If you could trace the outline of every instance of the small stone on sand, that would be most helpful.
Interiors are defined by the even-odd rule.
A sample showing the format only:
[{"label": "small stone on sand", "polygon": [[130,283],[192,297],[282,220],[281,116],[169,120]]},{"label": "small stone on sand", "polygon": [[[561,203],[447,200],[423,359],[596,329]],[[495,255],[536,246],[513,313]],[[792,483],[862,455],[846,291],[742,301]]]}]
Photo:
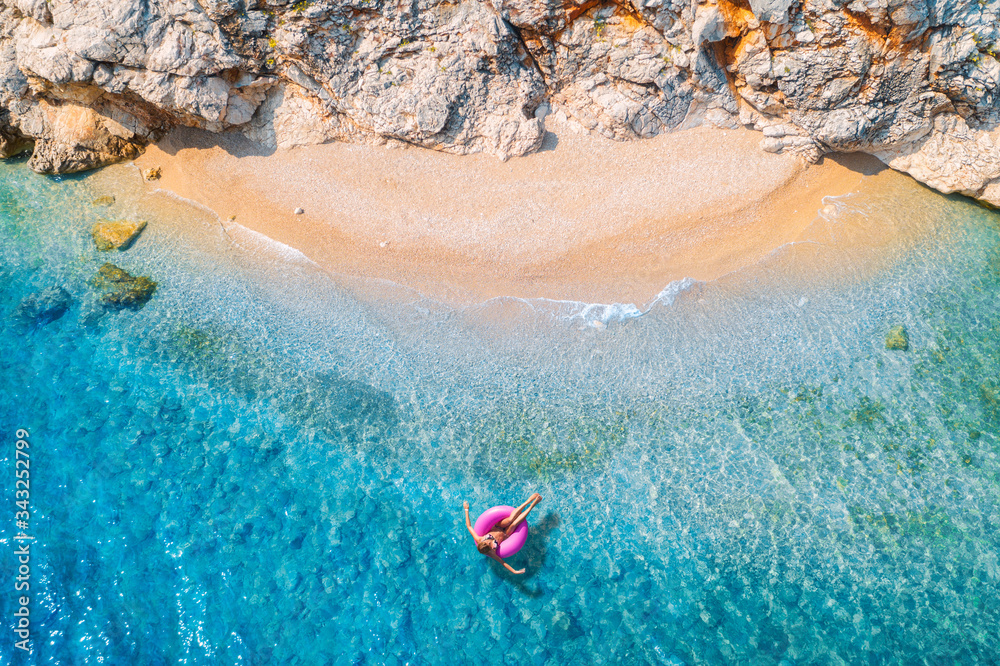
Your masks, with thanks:
[{"label": "small stone on sand", "polygon": [[142,173],[145,180],[148,181],[158,180],[162,174],[161,167],[157,166],[149,169],[144,170]]},{"label": "small stone on sand", "polygon": [[304,214],[304,212],[305,212],[303,208],[297,208],[294,210],[294,214],[299,215]]}]

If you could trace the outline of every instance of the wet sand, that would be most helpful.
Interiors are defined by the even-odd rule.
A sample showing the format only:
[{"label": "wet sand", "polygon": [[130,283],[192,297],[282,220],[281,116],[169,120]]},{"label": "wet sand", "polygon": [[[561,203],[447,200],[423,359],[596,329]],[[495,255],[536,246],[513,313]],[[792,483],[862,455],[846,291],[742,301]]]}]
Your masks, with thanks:
[{"label": "wet sand", "polygon": [[[650,302],[669,282],[686,277],[708,281],[757,263],[782,246],[800,239],[823,205],[823,198],[857,191],[864,178],[883,169],[873,158],[851,156],[807,166],[793,156],[765,154],[758,146],[761,135],[752,131],[698,128],[637,142],[615,142],[552,123],[541,152],[503,162],[485,155],[458,156],[421,149],[329,144],[269,152],[239,136],[220,137],[191,129],[175,130],[136,161],[138,168],[161,167],[163,177],[146,185],[151,190],[163,189],[207,207],[231,230],[237,224],[297,249],[325,270],[342,275],[385,279],[451,304],[467,304],[498,296],[537,297],[595,302]],[[112,167],[109,184],[130,166]]]}]

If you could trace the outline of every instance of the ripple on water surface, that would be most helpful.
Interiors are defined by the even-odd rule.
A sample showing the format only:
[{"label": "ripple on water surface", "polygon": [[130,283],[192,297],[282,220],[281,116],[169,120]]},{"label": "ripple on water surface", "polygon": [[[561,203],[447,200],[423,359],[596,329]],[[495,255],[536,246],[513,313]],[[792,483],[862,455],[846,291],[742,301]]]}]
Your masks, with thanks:
[{"label": "ripple on water surface", "polygon": [[[685,282],[654,303],[614,306],[504,300],[456,310],[412,295],[366,300],[358,290],[178,202],[123,197],[110,212],[92,206],[88,179],[45,179],[11,162],[0,166],[0,424],[31,431],[35,663],[468,663],[489,651],[512,663],[829,663],[991,662],[999,660],[1000,584],[997,434],[1000,421],[1000,245],[997,214],[917,188],[831,201],[803,242],[783,248],[763,264],[711,283]],[[133,248],[112,258],[122,268],[160,283],[143,309],[94,315],[90,280],[106,257],[89,242],[90,224],[108,214],[145,217],[151,223]],[[463,499],[477,512],[494,503],[518,502],[534,489],[546,497],[533,516],[529,545],[511,561],[528,573],[513,577],[476,554],[460,522]],[[75,297],[69,312],[51,324],[30,328],[11,317],[22,297],[59,284]],[[898,324],[909,332],[909,351],[885,350],[885,335]],[[9,547],[14,533],[6,522],[0,534]],[[0,664],[25,662],[5,651]]]}]

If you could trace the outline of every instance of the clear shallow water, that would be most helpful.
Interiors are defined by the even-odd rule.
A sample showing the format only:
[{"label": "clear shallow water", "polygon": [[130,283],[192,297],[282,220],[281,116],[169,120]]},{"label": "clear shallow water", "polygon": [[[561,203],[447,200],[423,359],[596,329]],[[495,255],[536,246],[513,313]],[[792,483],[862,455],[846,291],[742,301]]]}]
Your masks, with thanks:
[{"label": "clear shallow water", "polygon": [[[398,289],[331,280],[299,257],[176,203],[126,202],[110,212],[145,216],[151,223],[133,249],[109,258],[132,273],[152,276],[161,286],[145,309],[88,318],[92,276],[107,256],[94,251],[87,232],[104,209],[93,207],[87,178],[54,182],[9,162],[0,166],[0,416],[4,436],[4,493],[13,516],[13,430],[28,428],[32,444],[34,655],[28,660],[4,647],[0,664],[56,663],[468,663],[486,650],[507,663],[988,663],[1000,660],[1000,476],[1000,308],[1000,216],[912,186],[832,201],[803,243],[784,248],[759,266],[711,283],[679,283],[654,303],[615,308],[508,299],[456,311]],[[518,503],[535,489],[543,494],[527,547],[511,561],[528,574],[510,576],[476,553],[462,525],[461,504],[467,498],[475,514],[495,503]],[[8,316],[25,295],[59,283],[77,299],[64,317],[42,328],[26,329]],[[884,350],[885,334],[899,323],[910,332],[910,352]],[[4,571],[13,571],[11,521],[2,521]],[[0,594],[0,613],[10,626],[15,594]]]}]

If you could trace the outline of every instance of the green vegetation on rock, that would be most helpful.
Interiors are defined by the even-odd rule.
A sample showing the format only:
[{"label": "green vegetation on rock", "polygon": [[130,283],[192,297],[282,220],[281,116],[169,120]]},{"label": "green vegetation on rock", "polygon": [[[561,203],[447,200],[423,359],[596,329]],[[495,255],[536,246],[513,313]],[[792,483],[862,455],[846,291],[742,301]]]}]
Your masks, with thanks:
[{"label": "green vegetation on rock", "polygon": [[862,396],[856,408],[849,413],[849,425],[858,424],[870,428],[879,422],[884,423],[886,420],[883,414],[885,410],[884,404],[879,400],[873,400],[866,396]]}]

